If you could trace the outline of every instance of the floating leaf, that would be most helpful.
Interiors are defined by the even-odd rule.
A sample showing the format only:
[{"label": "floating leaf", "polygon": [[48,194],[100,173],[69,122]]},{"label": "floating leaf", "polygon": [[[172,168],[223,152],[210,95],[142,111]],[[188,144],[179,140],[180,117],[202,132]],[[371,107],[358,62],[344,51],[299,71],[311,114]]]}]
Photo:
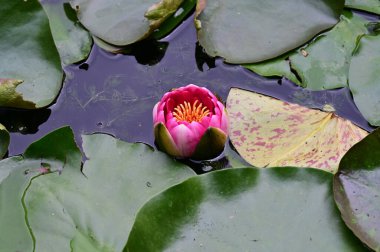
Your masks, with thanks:
[{"label": "floating leaf", "polygon": [[5,127],[1,124],[0,125],[0,158],[4,157],[4,156],[7,152],[10,140],[10,136],[8,132]]},{"label": "floating leaf", "polygon": [[345,6],[348,7],[355,9],[363,10],[369,12],[380,14],[380,1],[378,0],[346,0],[345,2]]},{"label": "floating leaf", "polygon": [[126,143],[104,134],[96,134],[83,137],[83,149],[88,160],[84,163],[83,171],[75,167],[65,168],[61,175],[54,173],[39,177],[33,181],[25,196],[25,204],[28,210],[28,219],[36,241],[36,251],[121,251],[125,244],[137,212],[142,205],[155,194],[194,175],[193,171],[188,167],[177,162],[160,152],[155,152],[147,145]]},{"label": "floating leaf", "polygon": [[290,0],[286,1],[270,0],[263,1],[255,0],[237,0],[235,1],[225,0],[204,1],[198,1],[197,13],[198,15],[196,22],[199,41],[209,55],[214,56],[221,56],[231,63],[248,63],[257,62],[273,58],[293,49],[303,44],[322,31],[334,26],[339,21],[339,17],[344,5],[344,0]]},{"label": "floating leaf", "polygon": [[380,85],[379,87],[380,80],[380,35],[372,36],[367,35],[362,37],[360,40],[359,45],[352,59],[349,71],[349,84],[355,103],[360,111],[369,123],[376,126],[380,126]]},{"label": "floating leaf", "polygon": [[[27,211],[25,207],[25,192],[28,188],[32,180],[42,174],[61,171],[63,166],[66,169],[75,169],[80,170],[81,154],[75,143],[72,131],[67,127],[56,130],[31,145],[26,151],[23,156],[16,156],[0,161],[0,203],[0,223],[1,227],[0,232],[0,242],[2,251],[33,251],[35,240],[33,236],[28,222]],[[42,204],[50,204],[47,202],[39,202]]]},{"label": "floating leaf", "polygon": [[[346,87],[348,82],[348,71],[351,58],[357,43],[357,38],[368,32],[366,26],[368,21],[357,15],[353,15],[351,12],[347,11],[340,17],[340,21],[332,30],[320,35],[306,46],[290,53],[286,58],[282,57],[260,63],[246,65],[247,68],[260,74],[266,76],[284,76],[295,83],[312,90],[334,89],[335,88]],[[300,79],[295,78],[293,72],[297,73]]]},{"label": "floating leaf", "polygon": [[332,174],[312,169],[287,168],[266,169],[244,168],[229,169],[210,173],[204,175],[191,178],[180,184],[170,188],[147,202],[138,214],[124,251],[282,251],[364,251],[363,245],[345,226],[334,203],[332,195]]},{"label": "floating leaf", "polygon": [[77,10],[79,20],[93,35],[113,45],[122,46],[130,44],[147,37],[165,20],[178,9],[183,0],[151,0],[144,1],[136,0],[113,0],[109,1],[97,0],[70,0],[72,7]]},{"label": "floating leaf", "polygon": [[257,167],[285,166],[312,167],[335,173],[340,160],[350,147],[359,141],[369,133],[354,125],[349,121],[341,118],[333,114],[300,106],[296,104],[290,104],[267,96],[234,88],[230,92],[227,101],[227,108],[229,116],[229,134],[231,141],[241,156],[251,164]]},{"label": "floating leaf", "polygon": [[380,159],[380,130],[377,129],[348,151],[339,164],[339,169],[334,178],[334,196],[343,219],[348,227],[368,246],[376,251],[380,251]]},{"label": "floating leaf", "polygon": [[80,25],[75,12],[71,7],[68,0],[61,0],[57,1],[40,1],[49,19],[49,22],[54,41],[59,52],[62,61],[64,65],[67,65],[78,62],[86,58],[90,52],[92,43],[91,37],[87,31]]},{"label": "floating leaf", "polygon": [[[0,10],[0,29],[2,36],[0,36],[0,79],[0,106],[16,107],[23,108],[35,108],[44,107],[52,103],[60,91],[63,76],[60,59],[51,34],[47,18],[39,2],[37,1],[3,1]],[[7,79],[6,83],[3,79]]]}]

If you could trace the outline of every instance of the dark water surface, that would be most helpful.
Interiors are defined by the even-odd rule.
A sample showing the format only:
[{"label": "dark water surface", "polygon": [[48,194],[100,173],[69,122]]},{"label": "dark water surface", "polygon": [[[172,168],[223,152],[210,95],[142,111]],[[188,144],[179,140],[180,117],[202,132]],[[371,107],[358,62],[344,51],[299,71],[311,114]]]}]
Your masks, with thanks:
[{"label": "dark water surface", "polygon": [[365,129],[371,129],[354,105],[349,91],[345,89],[330,91],[311,91],[303,89],[285,79],[270,79],[259,76],[239,66],[225,64],[221,59],[214,60],[208,57],[196,43],[196,33],[191,17],[166,38],[159,42],[145,42],[134,47],[134,55],[114,55],[106,52],[95,45],[88,60],[81,64],[66,67],[66,79],[62,90],[55,104],[49,108],[35,111],[27,111],[0,109],[0,120],[11,132],[11,143],[9,149],[9,156],[22,153],[29,144],[51,131],[65,125],[70,125],[74,131],[79,146],[81,142],[80,135],[96,132],[103,132],[111,134],[120,139],[131,142],[143,142],[153,145],[152,119],[152,108],[165,92],[172,88],[186,85],[191,83],[207,87],[225,100],[231,87],[238,87],[270,95],[288,101],[315,108],[321,108],[326,104],[330,104],[335,108],[338,115],[349,119]]}]

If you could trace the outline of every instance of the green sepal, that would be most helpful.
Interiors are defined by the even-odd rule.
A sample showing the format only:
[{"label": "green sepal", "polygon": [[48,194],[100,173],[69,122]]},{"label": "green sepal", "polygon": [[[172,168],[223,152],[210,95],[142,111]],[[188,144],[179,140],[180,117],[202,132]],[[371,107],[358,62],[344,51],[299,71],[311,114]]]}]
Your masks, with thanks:
[{"label": "green sepal", "polygon": [[211,127],[209,127],[205,132],[197,146],[191,158],[197,160],[205,160],[214,158],[218,156],[223,150],[227,139],[227,135],[224,132],[217,128]]},{"label": "green sepal", "polygon": [[177,157],[181,156],[175,144],[173,139],[165,125],[162,123],[158,123],[154,128],[154,130],[155,142],[159,150],[160,150],[167,153],[172,156]]}]

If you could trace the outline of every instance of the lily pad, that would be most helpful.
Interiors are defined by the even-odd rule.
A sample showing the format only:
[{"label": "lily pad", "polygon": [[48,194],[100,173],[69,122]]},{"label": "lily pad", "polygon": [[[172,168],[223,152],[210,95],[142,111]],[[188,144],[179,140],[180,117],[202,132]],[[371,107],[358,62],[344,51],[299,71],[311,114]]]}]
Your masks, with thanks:
[{"label": "lily pad", "polygon": [[380,69],[380,35],[374,36],[366,35],[361,38],[357,49],[352,59],[349,71],[349,84],[355,103],[360,111],[369,123],[375,126],[380,126],[380,77],[379,73]]},{"label": "lily pad", "polygon": [[146,0],[142,1],[138,0],[113,0],[109,1],[97,0],[71,0],[70,2],[73,8],[76,9],[78,17],[81,22],[93,35],[110,44],[118,46],[124,46],[135,42],[147,37],[167,19],[171,15],[177,11],[178,7],[182,4],[183,0]]},{"label": "lily pad", "polygon": [[286,168],[266,169],[246,168],[229,169],[210,173],[192,178],[176,186],[170,188],[147,202],[138,214],[124,251],[319,251],[364,251],[361,243],[348,229],[340,218],[332,196],[332,174],[312,169]]},{"label": "lily pad", "polygon": [[[353,14],[349,11],[345,11],[340,17],[340,21],[332,30],[320,35],[307,45],[290,53],[286,58],[282,57],[260,63],[244,65],[249,69],[265,76],[283,76],[303,87],[313,90],[333,89],[347,86],[348,82],[348,72],[352,54],[357,44],[358,38],[368,32],[366,25],[368,21],[361,17]],[[299,80],[293,76],[295,72]]]},{"label": "lily pad", "polygon": [[60,59],[51,34],[47,17],[38,1],[4,1],[0,10],[0,29],[2,36],[0,36],[0,106],[24,108],[37,108],[44,107],[52,103],[58,94],[61,87],[63,74]]},{"label": "lily pad", "polygon": [[6,129],[1,123],[0,125],[0,158],[4,157],[4,156],[7,152],[10,141],[10,137],[9,133]]},{"label": "lily pad", "polygon": [[222,56],[227,62],[234,63],[250,63],[262,61],[281,55],[303,44],[322,31],[332,27],[339,21],[339,17],[344,5],[344,0],[290,0],[286,1],[270,0],[263,1],[257,0],[238,0],[234,1],[224,0],[207,1],[203,0],[198,2],[196,23],[198,30],[198,38],[200,43],[205,49],[208,54],[212,56]]},{"label": "lily pad", "polygon": [[51,172],[60,172],[62,168],[69,169],[73,168],[80,169],[81,156],[80,152],[75,143],[72,131],[67,127],[56,130],[31,145],[26,151],[23,156],[16,156],[0,161],[0,200],[3,204],[0,204],[0,225],[1,223],[0,235],[1,251],[33,251],[35,244],[33,233],[29,225],[25,203],[25,192],[29,187],[33,179],[43,174]]},{"label": "lily pad", "polygon": [[335,173],[338,167],[339,162],[345,153],[356,143],[365,137],[368,133],[350,122],[331,113],[304,107],[294,104],[287,103],[264,95],[235,88],[232,88],[227,99],[227,108],[229,116],[229,135],[232,143],[240,155],[251,164],[257,167],[290,166],[305,167],[313,167]]},{"label": "lily pad", "polygon": [[68,0],[49,1],[43,0],[41,3],[49,19],[49,22],[53,38],[61,58],[62,63],[65,65],[75,63],[87,58],[90,52],[92,43],[91,37],[87,31],[82,27],[77,18],[75,11],[71,7]]},{"label": "lily pad", "polygon": [[194,175],[191,169],[171,159],[162,153],[153,151],[152,147],[142,144],[134,144],[126,143],[104,134],[83,136],[83,148],[87,159],[84,164],[82,171],[76,167],[65,168],[62,174],[53,173],[42,176],[32,182],[25,196],[25,205],[28,210],[28,219],[36,241],[36,251],[122,251],[137,212],[149,198],[171,186],[177,184]]},{"label": "lily pad", "polygon": [[378,0],[346,0],[345,2],[345,6],[348,7],[355,9],[362,10],[373,13],[380,14],[380,1]]},{"label": "lily pad", "polygon": [[348,151],[341,161],[338,172],[334,177],[334,196],[343,219],[347,225],[354,233],[358,237],[371,248],[376,251],[380,251],[380,159],[380,129],[377,129]]}]

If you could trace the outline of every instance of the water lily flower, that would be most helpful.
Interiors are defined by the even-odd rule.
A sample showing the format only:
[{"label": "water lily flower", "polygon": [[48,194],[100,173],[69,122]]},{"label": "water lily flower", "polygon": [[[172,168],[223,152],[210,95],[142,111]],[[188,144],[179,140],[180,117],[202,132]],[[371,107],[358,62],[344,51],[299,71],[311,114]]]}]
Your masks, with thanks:
[{"label": "water lily flower", "polygon": [[214,158],[222,152],[227,138],[227,130],[228,124],[226,111],[224,106],[217,98],[214,94],[204,87],[199,87],[192,84],[185,86],[166,93],[158,103],[154,106],[153,113],[154,132],[156,143],[159,149],[175,157],[184,158],[191,158],[199,160]]}]

